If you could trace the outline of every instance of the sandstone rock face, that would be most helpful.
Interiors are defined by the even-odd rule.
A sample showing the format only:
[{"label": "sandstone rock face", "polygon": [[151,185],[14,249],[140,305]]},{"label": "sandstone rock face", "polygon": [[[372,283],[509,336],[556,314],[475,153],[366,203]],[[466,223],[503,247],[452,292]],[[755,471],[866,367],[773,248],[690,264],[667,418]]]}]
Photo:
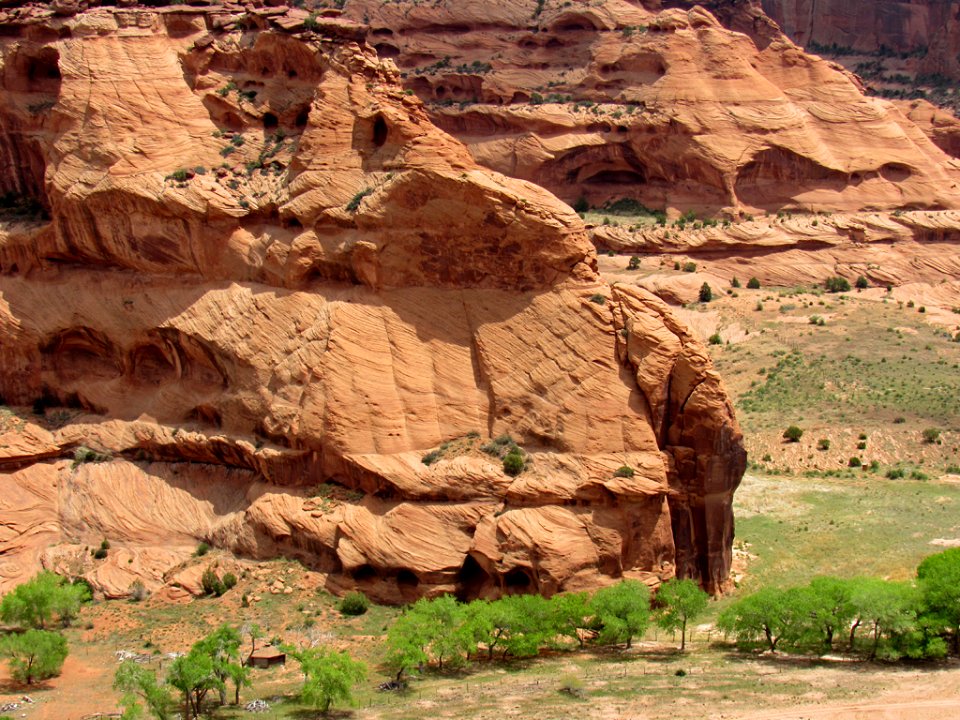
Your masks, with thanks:
[{"label": "sandstone rock face", "polygon": [[954,79],[960,76],[960,26],[957,3],[938,0],[856,0],[852,2],[837,0],[762,0],[762,8],[789,36],[802,45],[838,46],[873,53],[883,46],[893,53],[912,56],[918,72],[930,74],[938,73]]},{"label": "sandstone rock face", "polygon": [[[676,574],[700,579],[710,591],[722,590],[730,567],[731,499],[746,464],[740,433],[722,386],[703,349],[649,292],[603,285],[585,228],[570,208],[537,186],[480,168],[462,144],[432,125],[419,99],[402,91],[396,67],[353,42],[366,31],[344,18],[321,19],[304,29],[305,13],[273,8],[244,14],[179,6],[158,10],[105,8],[64,15],[34,13],[9,24],[0,41],[0,173],[3,189],[44,209],[51,218],[0,221],[0,394],[17,412],[3,416],[0,443],[0,587],[8,587],[43,564],[84,574],[112,596],[123,595],[137,577],[150,589],[188,580],[179,566],[200,539],[249,557],[292,556],[327,574],[331,590],[358,587],[380,600],[397,602],[443,591],[475,598],[531,589],[546,593],[596,586],[628,574],[653,583]],[[504,473],[495,439],[508,435],[525,451],[527,468],[515,478]],[[104,537],[118,549],[98,566],[85,550]],[[47,406],[43,422],[27,408]]]},{"label": "sandstone rock face", "polygon": [[637,4],[614,0],[597,3],[538,3],[534,0],[492,6],[472,0],[452,0],[439,6],[404,0],[384,4],[376,0],[349,0],[344,13],[369,25],[368,42],[400,67],[404,85],[425,101],[432,121],[466,143],[480,163],[511,176],[537,182],[572,204],[581,196],[594,206],[626,196],[654,209],[735,214],[784,209],[841,211],[957,208],[960,201],[958,166],[891,102],[864,96],[858,79],[835,63],[808,54],[788,39],[755,3],[711,2],[708,10],[687,1]]}]

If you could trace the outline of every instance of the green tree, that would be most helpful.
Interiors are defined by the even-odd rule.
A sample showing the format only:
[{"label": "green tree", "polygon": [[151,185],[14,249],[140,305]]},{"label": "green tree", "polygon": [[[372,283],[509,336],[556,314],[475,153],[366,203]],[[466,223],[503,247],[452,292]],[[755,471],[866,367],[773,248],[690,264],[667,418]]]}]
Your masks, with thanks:
[{"label": "green tree", "polygon": [[761,285],[759,280],[755,277],[751,277],[748,281],[747,286],[748,289],[760,289]]},{"label": "green tree", "polygon": [[662,584],[657,594],[657,601],[661,605],[656,615],[656,621],[658,626],[668,631],[681,630],[681,652],[685,650],[686,633],[688,622],[694,620],[703,613],[707,606],[709,595],[701,589],[698,583],[689,579],[678,579],[674,578]]},{"label": "green tree", "polygon": [[132,661],[125,661],[118,668],[114,676],[113,689],[122,693],[120,704],[124,707],[123,720],[130,720],[141,717],[143,712],[140,702],[144,703],[152,718],[156,720],[168,720],[174,702],[166,687],[158,683],[154,672]]},{"label": "green tree", "polygon": [[364,663],[354,660],[346,653],[318,647],[301,650],[287,649],[288,653],[300,663],[304,678],[304,683],[301,693],[301,701],[320,709],[324,713],[328,712],[334,701],[352,702],[352,687],[366,678],[366,667]]},{"label": "green tree", "polygon": [[492,603],[503,611],[500,616],[507,619],[506,632],[500,637],[503,648],[503,657],[510,655],[520,658],[536,656],[540,650],[556,633],[552,620],[553,617],[549,601],[538,594],[527,594],[506,596]]},{"label": "green tree", "polygon": [[76,617],[82,604],[90,599],[88,586],[84,583],[72,584],[65,579],[49,571],[42,571],[29,581],[18,586],[4,597],[0,605],[0,617],[4,622],[26,627],[44,629],[56,615],[65,627]]},{"label": "green tree", "polygon": [[430,662],[427,648],[433,637],[433,629],[424,613],[413,612],[411,608],[399,617],[387,631],[387,652],[386,663],[396,674],[396,682],[401,683],[404,673],[413,667],[420,667]]},{"label": "green tree", "polygon": [[30,629],[22,633],[8,635],[0,641],[0,656],[8,659],[12,677],[19,682],[31,684],[36,680],[42,680],[59,675],[69,651],[66,639],[60,633],[35,629]]},{"label": "green tree", "polygon": [[871,659],[877,658],[881,640],[885,635],[891,638],[901,633],[909,632],[915,628],[919,597],[918,591],[909,583],[891,582],[876,578],[862,578],[857,581],[852,594],[852,602],[856,610],[855,623],[851,632],[851,646],[855,638],[856,628],[865,625],[870,628],[871,640],[867,656]]},{"label": "green tree", "polygon": [[595,620],[601,627],[598,640],[603,643],[614,643],[625,642],[627,648],[631,647],[633,637],[642,634],[649,625],[650,615],[650,597],[649,588],[644,584],[635,580],[622,580],[616,584],[597,590],[590,603],[591,612]]},{"label": "green tree", "polygon": [[933,627],[949,633],[952,637],[952,647],[955,654],[960,653],[960,548],[952,548],[945,551],[925,558],[918,567],[917,572],[922,598],[924,619]]},{"label": "green tree", "polygon": [[219,693],[221,706],[226,703],[226,686],[227,680],[233,680],[235,689],[235,704],[239,704],[239,694],[241,686],[250,685],[249,672],[242,664],[240,658],[241,635],[238,630],[224,624],[195,644],[191,652],[202,653],[210,657],[213,665],[213,672],[218,681],[217,689]]},{"label": "green tree", "polygon": [[188,654],[177,658],[170,666],[167,677],[167,683],[182,693],[184,705],[184,719],[189,720],[199,716],[205,699],[211,689],[220,689],[223,685],[215,673],[213,659],[205,653],[192,649]]},{"label": "green tree", "polygon": [[710,285],[706,282],[704,282],[701,287],[699,293],[699,301],[702,303],[707,303],[711,301],[713,297],[712,292]]},{"label": "green tree", "polygon": [[738,641],[755,641],[763,638],[771,651],[775,651],[782,637],[790,632],[796,619],[795,607],[796,603],[791,604],[791,599],[785,591],[772,588],[764,588],[754,593],[742,598],[724,610],[718,619],[718,627],[725,632],[734,634]]},{"label": "green tree", "polygon": [[590,614],[590,596],[586,593],[568,593],[555,594],[550,600],[551,624],[558,634],[576,640],[581,648],[585,645],[585,639],[581,629],[587,627],[587,620]]},{"label": "green tree", "polygon": [[856,614],[852,596],[854,585],[854,581],[828,576],[821,576],[813,579],[809,584],[808,608],[809,626],[825,650],[831,650],[837,632],[850,626]]}]

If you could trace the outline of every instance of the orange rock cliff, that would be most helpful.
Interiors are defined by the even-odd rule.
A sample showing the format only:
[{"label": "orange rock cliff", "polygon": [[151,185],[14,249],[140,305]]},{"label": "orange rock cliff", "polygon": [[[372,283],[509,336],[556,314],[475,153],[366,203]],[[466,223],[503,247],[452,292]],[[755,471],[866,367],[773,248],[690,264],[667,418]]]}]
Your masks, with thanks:
[{"label": "orange rock cliff", "polygon": [[[9,407],[0,430],[0,587],[8,587],[44,565],[86,576],[109,596],[123,596],[136,579],[153,591],[170,582],[201,539],[246,557],[293,556],[326,575],[329,589],[358,588],[387,603],[449,591],[469,599],[528,589],[548,593],[597,586],[627,575],[653,583],[678,574],[719,592],[729,576],[733,530],[731,501],[745,466],[742,438],[729,400],[705,350],[656,297],[638,288],[602,283],[584,226],[570,208],[536,185],[480,167],[465,146],[433,125],[418,97],[404,92],[396,66],[362,45],[368,29],[343,17],[306,20],[307,12],[278,8],[243,11],[177,7],[4,11],[0,21],[0,193],[8,206],[0,225],[0,393]],[[665,183],[674,176],[602,139],[619,131],[611,118],[556,153],[566,157],[517,174],[565,191],[569,178],[600,187],[639,172]],[[647,127],[692,150],[672,167],[702,167],[703,186],[680,183],[680,193],[729,205],[738,147],[694,138],[689,122],[654,112]],[[883,173],[907,174],[899,149],[915,141],[904,132],[882,147],[875,184],[884,198]],[[611,73],[660,72],[657,52],[636,45]],[[507,434],[524,450],[527,466],[513,478],[501,467]],[[704,14],[680,29],[721,45],[728,41]],[[566,14],[533,43],[567,33],[593,17]],[[504,108],[463,121],[473,128],[497,128]],[[105,560],[92,560],[88,549],[105,537],[116,547]],[[483,158],[492,155],[480,133],[467,146]],[[920,187],[933,181],[925,166],[909,170]],[[773,164],[754,158],[754,184]],[[782,101],[785,126],[794,127],[794,106]],[[568,124],[573,111],[563,111],[543,127]],[[734,84],[740,93],[756,83],[752,76]],[[876,127],[900,127],[882,115]],[[746,114],[725,121],[754,123]]]},{"label": "orange rock cliff", "polygon": [[626,196],[674,215],[687,211],[734,216],[765,211],[943,210],[960,207],[959,165],[941,150],[957,144],[942,122],[924,121],[920,110],[914,119],[929,126],[927,134],[891,102],[864,95],[861,80],[836,63],[808,54],[784,35],[756,1],[712,0],[699,4],[686,0],[484,3],[473,0],[450,0],[441,4],[407,1],[351,0],[343,7],[346,15],[369,26],[367,38],[382,56],[395,59],[405,86],[425,101],[432,121],[464,142],[482,165],[540,184],[571,204],[581,198],[594,206]]}]

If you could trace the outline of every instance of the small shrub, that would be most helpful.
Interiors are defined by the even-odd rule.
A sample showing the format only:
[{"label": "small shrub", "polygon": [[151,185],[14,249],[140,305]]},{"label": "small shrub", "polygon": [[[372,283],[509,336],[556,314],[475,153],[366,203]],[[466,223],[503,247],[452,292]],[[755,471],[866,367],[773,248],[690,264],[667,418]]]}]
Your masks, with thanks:
[{"label": "small shrub", "polygon": [[722,345],[722,339],[719,333],[713,333],[708,339],[709,345]]},{"label": "small shrub", "polygon": [[704,282],[700,289],[699,294],[699,301],[702,303],[707,303],[711,301],[713,297],[712,290],[710,286],[707,282]]},{"label": "small shrub", "polygon": [[222,581],[212,566],[208,566],[201,577],[201,583],[204,595],[220,597],[226,592],[226,588]]},{"label": "small shrub", "polygon": [[804,434],[803,430],[797,426],[791,425],[783,433],[782,437],[790,442],[798,442]]},{"label": "small shrub", "polygon": [[838,276],[834,276],[826,279],[824,286],[827,291],[831,293],[848,292],[851,288],[849,281],[842,277]]},{"label": "small shrub", "polygon": [[679,262],[674,262],[673,270],[679,271],[681,268],[681,266]]},{"label": "small shrub", "polygon": [[93,557],[98,560],[105,559],[108,555],[108,550],[101,547],[96,549],[93,553]]},{"label": "small shrub", "polygon": [[905,473],[903,469],[899,468],[894,468],[896,469],[891,469],[886,472],[885,477],[888,479],[901,479],[905,477]]},{"label": "small shrub", "polygon": [[865,450],[867,446],[867,445],[866,441],[859,441],[856,446],[858,450]]},{"label": "small shrub", "polygon": [[503,471],[509,476],[514,477],[520,474],[524,469],[525,465],[523,457],[519,452],[510,451],[503,459]]},{"label": "small shrub", "polygon": [[828,438],[820,438],[817,444],[817,448],[822,451],[830,450],[831,442]]},{"label": "small shrub", "polygon": [[748,289],[760,289],[761,285],[759,280],[755,277],[751,277],[748,281],[747,286]]},{"label": "small shrub", "polygon": [[741,286],[740,282],[736,276],[734,276],[731,282],[731,286],[736,289],[736,288],[740,288]]},{"label": "small shrub", "polygon": [[929,480],[929,476],[925,473],[918,470],[913,470],[910,475],[911,479],[923,481]]},{"label": "small shrub", "polygon": [[696,272],[697,268],[697,263],[690,261],[683,264],[682,269],[685,272],[691,273]]},{"label": "small shrub", "polygon": [[373,189],[368,187],[358,192],[348,203],[345,209],[349,212],[353,213],[357,211],[363,199],[373,193]]},{"label": "small shrub", "polygon": [[901,416],[897,416],[899,417],[894,418],[893,423],[896,424],[901,424],[905,423],[905,418]]},{"label": "small shrub", "polygon": [[848,462],[848,466],[852,468],[857,468],[862,466],[862,462],[859,457],[853,455]]},{"label": "small shrub", "polygon": [[342,615],[353,616],[359,616],[364,614],[368,611],[370,604],[369,599],[361,592],[357,591],[353,591],[344,596],[339,605],[339,610]]},{"label": "small shrub", "polygon": [[869,285],[868,281],[865,276],[861,275],[856,278],[855,287],[858,289],[866,289]]},{"label": "small shrub", "polygon": [[605,305],[605,297],[601,294],[598,293],[593,295],[588,299],[592,302],[598,305]]},{"label": "small shrub", "polygon": [[641,262],[639,256],[631,256],[630,261],[629,259],[627,269],[630,270],[636,270],[640,268]]},{"label": "small shrub", "polygon": [[138,579],[131,584],[128,591],[130,595],[130,600],[133,602],[140,602],[144,600],[148,597],[149,593],[143,583],[143,582]]},{"label": "small shrub", "polygon": [[614,477],[619,477],[630,478],[634,477],[635,473],[634,469],[632,467],[624,465],[617,469],[614,473]]},{"label": "small shrub", "polygon": [[422,457],[423,464],[428,466],[437,461],[441,456],[441,452],[438,450],[433,450]]},{"label": "small shrub", "polygon": [[922,433],[924,443],[929,444],[939,444],[941,431],[936,428],[926,428]]},{"label": "small shrub", "polygon": [[925,306],[921,306],[918,310],[919,313],[926,313],[926,309]]},{"label": "small shrub", "polygon": [[572,674],[568,674],[561,677],[559,692],[566,694],[572,697],[579,698],[584,697],[585,687],[584,681],[580,678]]},{"label": "small shrub", "polygon": [[590,210],[590,205],[585,197],[581,196],[580,198],[576,200],[572,207],[574,211],[580,214],[585,213]]},{"label": "small shrub", "polygon": [[222,577],[222,582],[226,590],[229,590],[236,586],[238,580],[235,574],[231,573],[227,573]]},{"label": "small shrub", "polygon": [[195,557],[201,557],[206,555],[210,551],[210,546],[205,542],[201,542],[197,547],[194,554]]},{"label": "small shrub", "polygon": [[180,168],[171,173],[169,177],[177,182],[184,182],[189,179],[190,175],[188,170]]}]

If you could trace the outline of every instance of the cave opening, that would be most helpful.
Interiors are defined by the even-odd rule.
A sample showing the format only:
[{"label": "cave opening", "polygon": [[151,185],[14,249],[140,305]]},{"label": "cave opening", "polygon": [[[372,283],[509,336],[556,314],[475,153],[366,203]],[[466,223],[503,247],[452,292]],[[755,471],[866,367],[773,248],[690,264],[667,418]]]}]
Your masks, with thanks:
[{"label": "cave opening", "polygon": [[374,568],[369,564],[363,564],[352,570],[350,574],[353,579],[361,582],[371,580],[377,577],[377,574]]},{"label": "cave opening", "polygon": [[531,589],[533,582],[528,571],[522,568],[514,568],[507,573],[504,577],[504,588],[507,593],[523,593],[527,592]]},{"label": "cave opening", "polygon": [[457,599],[464,602],[473,600],[478,598],[482,590],[490,581],[490,577],[473,556],[467,554],[457,576],[457,590],[456,595]]},{"label": "cave opening", "polygon": [[420,579],[414,572],[405,568],[399,571],[397,575],[397,584],[402,587],[415,588],[420,584]]},{"label": "cave opening", "polygon": [[309,118],[310,108],[306,107],[301,110],[297,115],[295,119],[295,124],[297,128],[302,129],[306,127],[308,123]]},{"label": "cave opening", "polygon": [[278,127],[279,123],[278,117],[272,112],[266,112],[263,117],[263,124],[264,130],[270,131],[274,130]]},{"label": "cave opening", "polygon": [[386,142],[388,135],[389,129],[385,120],[383,117],[378,115],[374,121],[373,130],[373,135],[372,140],[375,147],[382,147]]}]

